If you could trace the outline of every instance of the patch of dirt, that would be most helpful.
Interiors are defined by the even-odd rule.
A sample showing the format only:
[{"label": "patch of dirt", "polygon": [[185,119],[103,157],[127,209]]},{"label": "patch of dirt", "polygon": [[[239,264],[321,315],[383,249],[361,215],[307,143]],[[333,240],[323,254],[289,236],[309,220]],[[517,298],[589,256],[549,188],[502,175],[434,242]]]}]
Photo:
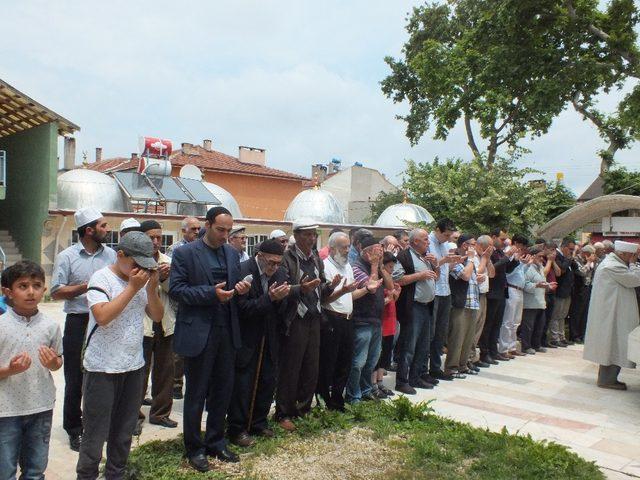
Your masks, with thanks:
[{"label": "patch of dirt", "polygon": [[401,469],[401,456],[398,450],[387,441],[374,438],[372,430],[363,428],[354,428],[347,431],[337,432],[318,437],[292,442],[280,448],[276,454],[252,459],[249,469],[252,478],[264,480],[348,480],[393,478],[393,473]]}]

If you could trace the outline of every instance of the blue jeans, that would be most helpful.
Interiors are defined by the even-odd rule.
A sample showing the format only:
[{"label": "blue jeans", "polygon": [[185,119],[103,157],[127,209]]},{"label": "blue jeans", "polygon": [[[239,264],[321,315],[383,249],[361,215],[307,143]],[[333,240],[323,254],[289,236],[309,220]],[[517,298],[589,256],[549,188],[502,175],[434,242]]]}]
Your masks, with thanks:
[{"label": "blue jeans", "polygon": [[35,480],[44,479],[44,473],[47,466],[52,420],[52,410],[24,416],[4,417],[0,418],[0,479],[5,480],[15,479],[18,463],[21,470],[20,480]]},{"label": "blue jeans", "polygon": [[346,387],[346,401],[350,403],[361,401],[362,396],[369,394],[372,390],[371,377],[380,355],[381,349],[381,326],[370,324],[356,324],[354,327],[354,349],[351,367]]},{"label": "blue jeans", "polygon": [[416,382],[422,374],[427,373],[423,368],[428,362],[430,347],[433,335],[433,320],[430,305],[414,302],[411,322],[403,324],[400,334],[398,345],[400,349],[399,356],[399,361],[396,384],[400,385]]},{"label": "blue jeans", "polygon": [[443,348],[447,340],[449,328],[449,319],[451,307],[451,295],[448,296],[436,296],[434,301],[433,320],[434,329],[433,337],[431,344],[429,359],[430,360],[429,371],[432,375],[442,371],[442,356]]}]

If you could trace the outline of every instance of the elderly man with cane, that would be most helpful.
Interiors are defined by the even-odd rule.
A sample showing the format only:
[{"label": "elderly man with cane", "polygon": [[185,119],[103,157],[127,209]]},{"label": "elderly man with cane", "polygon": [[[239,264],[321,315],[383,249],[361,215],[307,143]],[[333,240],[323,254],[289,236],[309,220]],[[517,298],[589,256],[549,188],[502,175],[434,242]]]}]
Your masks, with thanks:
[{"label": "elderly man with cane", "polygon": [[279,344],[279,325],[282,320],[286,306],[286,299],[290,291],[290,286],[287,282],[287,273],[281,265],[284,252],[284,246],[276,239],[268,239],[261,243],[256,256],[241,264],[240,277],[251,282],[249,294],[238,297],[239,320],[242,346],[236,357],[234,389],[227,420],[229,437],[234,444],[244,447],[251,446],[254,442],[252,435],[271,437],[273,433],[268,427],[267,418],[273,399],[275,390]]}]

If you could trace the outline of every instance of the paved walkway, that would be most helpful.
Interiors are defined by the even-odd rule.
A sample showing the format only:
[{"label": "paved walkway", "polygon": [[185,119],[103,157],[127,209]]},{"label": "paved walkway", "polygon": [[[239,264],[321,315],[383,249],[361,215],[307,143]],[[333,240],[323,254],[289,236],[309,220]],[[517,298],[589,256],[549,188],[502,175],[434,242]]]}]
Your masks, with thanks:
[{"label": "paved walkway", "polygon": [[[621,379],[628,383],[629,390],[625,392],[600,389],[595,386],[596,366],[582,359],[582,346],[573,346],[568,348],[551,350],[547,353],[524,357],[482,370],[480,375],[443,383],[432,391],[420,390],[413,400],[435,399],[433,405],[437,413],[476,426],[498,431],[505,427],[510,433],[529,434],[536,439],[553,441],[567,446],[586,459],[595,461],[611,479],[627,479],[640,476],[640,371],[624,369]],[[54,373],[58,400],[55,411],[47,478],[53,480],[68,480],[74,478],[77,454],[69,450],[67,437],[62,427],[63,369]],[[139,442],[170,438],[181,432],[181,425],[176,429],[166,429],[146,423]],[[63,326],[64,318],[60,302],[42,305],[43,312],[58,320]],[[181,424],[182,401],[175,401],[172,417]],[[394,383],[393,373],[385,378],[385,383],[392,388]]]}]

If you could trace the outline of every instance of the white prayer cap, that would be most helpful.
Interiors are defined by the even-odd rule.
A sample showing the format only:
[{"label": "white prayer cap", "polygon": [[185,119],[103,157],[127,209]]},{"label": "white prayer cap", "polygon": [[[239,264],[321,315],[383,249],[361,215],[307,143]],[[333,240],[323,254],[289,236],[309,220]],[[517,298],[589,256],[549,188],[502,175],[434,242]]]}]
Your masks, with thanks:
[{"label": "white prayer cap", "polygon": [[593,247],[596,249],[604,249],[605,247],[603,243],[601,242],[597,242],[593,244]]},{"label": "white prayer cap", "polygon": [[122,231],[126,229],[137,228],[141,226],[139,222],[135,219],[131,217],[122,221],[120,225],[120,230],[118,231]]},{"label": "white prayer cap", "polygon": [[616,251],[630,253],[634,253],[638,252],[639,245],[636,243],[628,242],[617,240],[614,244],[614,250]]},{"label": "white prayer cap", "polygon": [[87,225],[103,217],[102,213],[94,208],[90,207],[86,207],[79,210],[74,214],[75,223],[77,228]]},{"label": "white prayer cap", "polygon": [[269,236],[269,239],[276,239],[287,235],[285,231],[278,229],[276,229],[272,231]]},{"label": "white prayer cap", "polygon": [[305,230],[316,230],[319,226],[314,220],[310,219],[303,218],[297,220],[293,222],[292,228],[294,232]]}]

